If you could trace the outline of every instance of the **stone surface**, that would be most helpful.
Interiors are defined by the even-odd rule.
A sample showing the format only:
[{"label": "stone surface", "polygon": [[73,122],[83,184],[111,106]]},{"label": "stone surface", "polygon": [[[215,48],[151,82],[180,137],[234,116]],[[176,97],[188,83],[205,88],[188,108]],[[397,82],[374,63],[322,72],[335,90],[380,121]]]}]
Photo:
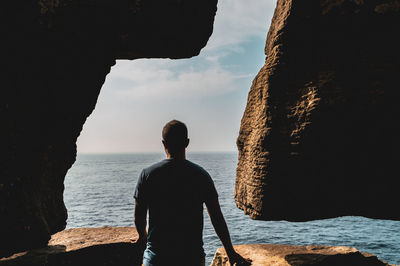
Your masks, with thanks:
[{"label": "stone surface", "polygon": [[142,255],[140,251],[131,240],[137,237],[136,229],[132,227],[104,227],[100,228],[75,228],[62,231],[52,236],[47,247],[27,251],[15,254],[7,258],[0,259],[0,266],[10,266],[15,265],[26,266],[30,265],[35,266],[54,266],[63,265],[67,266],[82,265],[97,265],[118,266],[126,265],[128,266],[141,265]]},{"label": "stone surface", "polygon": [[74,162],[76,154],[76,141],[86,119],[94,109],[100,89],[115,59],[131,59],[148,57],[185,58],[197,55],[205,45],[212,31],[217,0],[75,0],[38,0],[34,1],[7,1],[2,3],[0,28],[2,33],[2,40],[0,52],[2,62],[0,102],[0,146],[1,150],[0,167],[0,258],[15,252],[46,245],[51,235],[65,228],[67,212],[63,202],[64,176]]},{"label": "stone surface", "polygon": [[[286,245],[264,244],[254,244],[252,245],[243,245],[235,246],[235,250],[244,258],[248,258],[252,260],[252,265],[259,266],[304,266],[308,265],[323,266],[333,266],[337,265],[346,266],[368,266],[389,265],[373,255],[368,253],[361,253],[356,249],[351,247],[333,246],[294,246]],[[210,266],[219,266],[230,265],[224,249],[220,248],[216,252],[213,260]]]},{"label": "stone surface", "polygon": [[235,198],[238,207],[253,219],[303,221],[349,215],[363,216],[373,218],[400,220],[400,210],[398,206],[397,165],[400,159],[398,151],[399,113],[397,91],[400,72],[400,39],[397,34],[400,23],[400,1],[376,0],[363,1],[349,0],[326,0],[304,1],[278,0],[265,47],[266,62],[254,80],[250,90],[237,141],[239,156],[236,181]]}]

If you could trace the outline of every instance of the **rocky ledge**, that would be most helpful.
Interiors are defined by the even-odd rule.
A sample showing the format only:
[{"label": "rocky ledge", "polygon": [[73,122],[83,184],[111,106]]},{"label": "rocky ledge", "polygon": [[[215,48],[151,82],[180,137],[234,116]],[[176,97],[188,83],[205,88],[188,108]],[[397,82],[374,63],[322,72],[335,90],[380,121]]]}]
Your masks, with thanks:
[{"label": "rocky ledge", "polygon": [[15,254],[9,257],[0,259],[0,266],[22,265],[43,266],[57,266],[61,265],[65,266],[74,265],[94,265],[111,266],[116,265],[120,266],[127,265],[132,266],[137,265],[141,265],[142,254],[131,241],[132,238],[136,238],[137,234],[135,228],[131,227],[104,227],[100,228],[77,228],[65,230],[55,234],[51,238],[47,247],[27,251]]},{"label": "rocky ledge", "polygon": [[[52,235],[47,247],[17,253],[9,257],[0,259],[0,266],[69,266],[77,265],[128,266],[141,265],[142,253],[131,240],[137,238],[137,233],[134,227],[103,227],[99,228],[80,228],[68,229]],[[257,266],[269,265],[280,266],[296,265],[331,266],[335,265],[368,266],[390,265],[371,254],[362,252],[352,247],[312,246],[300,246],[265,244],[254,244],[234,246],[236,250],[243,256],[252,260],[252,265]],[[229,265],[227,256],[223,248],[219,248],[210,266],[218,266]]]},{"label": "rocky ledge", "polygon": [[[348,265],[355,266],[367,266],[390,265],[380,260],[375,256],[371,254],[359,251],[355,248],[339,246],[296,246],[286,245],[264,244],[254,244],[252,245],[243,245],[235,246],[235,250],[244,257],[252,259],[252,265],[263,266],[301,266],[311,265],[316,266],[330,266],[339,265],[344,266]],[[213,260],[210,266],[219,266],[230,265],[224,249],[220,248],[216,252]]]}]

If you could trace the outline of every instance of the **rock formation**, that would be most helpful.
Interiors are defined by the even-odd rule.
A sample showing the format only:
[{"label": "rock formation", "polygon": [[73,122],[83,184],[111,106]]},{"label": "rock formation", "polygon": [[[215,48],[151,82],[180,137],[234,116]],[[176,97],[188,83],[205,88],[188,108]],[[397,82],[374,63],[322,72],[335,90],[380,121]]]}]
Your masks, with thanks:
[{"label": "rock formation", "polygon": [[131,227],[104,227],[102,228],[80,228],[70,229],[57,233],[51,237],[48,247],[31,250],[15,254],[10,257],[0,259],[0,266],[57,266],[61,265],[65,266],[88,265],[121,266],[131,266],[142,265],[141,261],[142,255],[141,251],[132,243],[131,239],[136,238],[137,234],[135,228]]},{"label": "rock formation", "polygon": [[97,1],[83,0],[39,0],[35,1],[8,1],[2,4],[2,43],[1,56],[4,68],[1,74],[2,86],[0,101],[0,145],[2,153],[0,167],[0,257],[30,248],[46,245],[50,235],[64,229],[67,217],[67,212],[63,202],[63,183],[66,172],[74,162],[76,154],[76,140],[86,119],[94,109],[100,88],[116,59],[130,59],[150,57],[175,58],[186,58],[197,55],[205,45],[212,31],[217,0],[101,0]]},{"label": "rock formation", "polygon": [[[380,260],[372,254],[361,252],[354,248],[337,246],[297,246],[281,245],[267,244],[255,244],[251,245],[243,245],[235,246],[235,250],[244,257],[252,260],[252,265],[263,266],[268,266],[272,265],[277,266],[331,266],[340,265],[363,266],[384,266],[388,264]],[[223,248],[219,248],[216,253],[210,266],[229,266],[228,258]]]},{"label": "rock formation", "polygon": [[400,220],[400,212],[396,205],[398,201],[397,167],[400,157],[398,152],[399,112],[397,106],[398,77],[400,73],[400,39],[397,34],[400,23],[400,0],[320,0],[306,1],[278,0],[265,46],[266,62],[254,80],[248,96],[247,104],[242,120],[238,139],[239,159],[237,170],[235,198],[238,207],[253,219],[303,221],[349,215],[356,215],[374,218]]}]

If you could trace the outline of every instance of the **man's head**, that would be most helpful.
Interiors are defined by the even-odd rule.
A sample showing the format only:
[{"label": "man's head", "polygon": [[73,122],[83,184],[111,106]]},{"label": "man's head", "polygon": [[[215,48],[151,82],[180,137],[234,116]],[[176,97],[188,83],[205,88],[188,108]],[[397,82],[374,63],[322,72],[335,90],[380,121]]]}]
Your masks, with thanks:
[{"label": "man's head", "polygon": [[188,135],[188,131],[186,125],[183,123],[177,120],[172,120],[165,125],[162,131],[162,135],[163,141],[162,141],[166,150],[173,156],[177,155],[179,153],[183,152],[188,145],[189,143]]}]

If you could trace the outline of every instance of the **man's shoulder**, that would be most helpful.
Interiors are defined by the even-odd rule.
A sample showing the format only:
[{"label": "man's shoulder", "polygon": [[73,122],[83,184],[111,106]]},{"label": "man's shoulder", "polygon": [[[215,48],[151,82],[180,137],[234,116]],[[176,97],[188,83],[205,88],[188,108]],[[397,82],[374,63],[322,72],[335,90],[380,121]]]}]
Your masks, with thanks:
[{"label": "man's shoulder", "polygon": [[143,173],[147,175],[155,171],[158,171],[156,170],[162,168],[166,166],[167,163],[168,165],[168,160],[162,160],[149,166],[143,169]]},{"label": "man's shoulder", "polygon": [[201,166],[200,165],[188,160],[186,160],[187,165],[193,169],[194,169],[200,173],[203,174],[209,175],[207,171]]}]

